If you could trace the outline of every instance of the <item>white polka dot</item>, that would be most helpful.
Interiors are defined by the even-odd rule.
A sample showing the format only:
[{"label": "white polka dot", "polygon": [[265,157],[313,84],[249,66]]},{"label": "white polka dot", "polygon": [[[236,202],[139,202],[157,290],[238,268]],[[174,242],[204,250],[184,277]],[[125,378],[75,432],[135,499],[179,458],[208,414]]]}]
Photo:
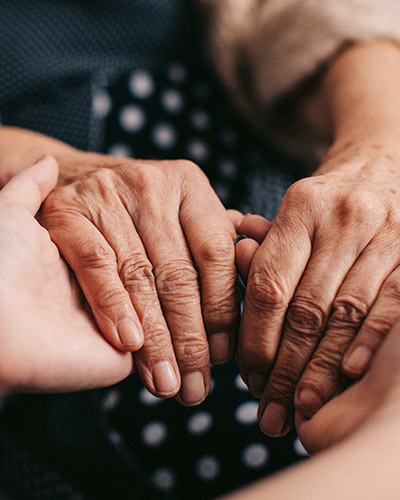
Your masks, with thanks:
[{"label": "white polka dot", "polygon": [[139,106],[135,105],[128,105],[123,107],[119,115],[119,120],[122,127],[125,131],[130,133],[139,132],[144,126],[146,119],[144,111]]},{"label": "white polka dot", "polygon": [[108,154],[112,155],[112,156],[128,158],[126,157],[133,157],[133,152],[131,148],[131,147],[126,144],[122,143],[113,143],[108,150]]},{"label": "white polka dot", "polygon": [[162,149],[167,149],[173,147],[177,139],[177,135],[175,129],[170,125],[166,123],[163,123],[156,126],[153,130],[153,141],[155,142],[156,146]]},{"label": "white polka dot", "polygon": [[193,160],[198,162],[207,160],[209,156],[209,149],[206,143],[202,139],[196,138],[198,139],[193,139],[188,142],[187,149],[189,157]]},{"label": "white polka dot", "polygon": [[205,111],[201,110],[196,110],[191,113],[190,119],[193,126],[194,127],[199,130],[203,131],[207,130],[210,126],[211,120],[210,121],[210,116]]},{"label": "white polka dot", "polygon": [[141,434],[143,442],[148,446],[153,447],[161,445],[166,439],[168,433],[167,428],[165,424],[159,421],[155,421],[146,425],[143,429]]},{"label": "white polka dot", "polygon": [[232,179],[236,178],[238,173],[238,167],[236,162],[231,159],[224,159],[220,161],[219,165],[219,169],[222,175],[227,178]]},{"label": "white polka dot", "polygon": [[211,414],[207,412],[198,412],[190,417],[187,422],[187,429],[191,434],[196,435],[201,435],[207,432],[211,427],[213,422],[213,418]]},{"label": "white polka dot", "polygon": [[212,480],[216,478],[220,471],[220,464],[217,458],[213,456],[209,455],[205,455],[198,460],[195,465],[195,469],[198,476],[202,479],[206,481]]},{"label": "white polka dot", "polygon": [[247,386],[244,382],[240,375],[241,374],[238,374],[235,379],[235,385],[237,389],[245,391],[248,391],[248,387]]},{"label": "white polka dot", "polygon": [[181,93],[173,89],[168,89],[163,92],[161,96],[161,102],[163,106],[168,112],[173,113],[178,113],[182,110],[184,102],[183,103],[183,98]]},{"label": "white polka dot", "polygon": [[149,392],[146,388],[142,388],[139,394],[139,398],[141,402],[147,406],[154,406],[159,404],[163,402],[164,400],[155,396]]},{"label": "white polka dot", "polygon": [[109,412],[115,409],[118,405],[120,401],[121,397],[120,391],[117,389],[110,389],[106,394],[102,402],[102,407],[103,411]]},{"label": "white polka dot", "polygon": [[269,457],[269,453],[267,447],[260,443],[256,443],[249,445],[243,450],[242,457],[242,461],[247,467],[252,469],[256,469],[261,467],[267,463]]},{"label": "white polka dot", "polygon": [[168,75],[171,80],[177,83],[182,83],[186,80],[187,76],[187,69],[182,64],[178,63],[173,63],[168,69]]},{"label": "white polka dot", "polygon": [[100,90],[94,94],[92,103],[92,107],[94,115],[98,118],[105,118],[111,110],[112,104],[110,95],[104,90]]},{"label": "white polka dot", "polygon": [[131,94],[135,97],[140,99],[144,99],[150,97],[154,90],[154,82],[150,74],[146,71],[142,70],[139,70],[132,73],[129,80],[129,87]]},{"label": "white polka dot", "polygon": [[164,491],[168,491],[172,489],[176,481],[175,476],[172,470],[168,468],[158,468],[153,472],[152,477],[152,483],[160,490]]},{"label": "white polka dot", "polygon": [[240,424],[247,425],[253,424],[257,422],[257,415],[258,403],[254,401],[249,401],[244,403],[237,407],[235,411],[235,417]]},{"label": "white polka dot", "polygon": [[109,438],[111,442],[114,446],[117,446],[121,445],[122,441],[123,441],[122,438],[121,434],[117,431],[115,430],[111,430],[109,434]]},{"label": "white polka dot", "polygon": [[308,453],[305,449],[299,438],[298,437],[294,440],[293,444],[293,448],[296,454],[300,456],[306,457],[310,455]]}]

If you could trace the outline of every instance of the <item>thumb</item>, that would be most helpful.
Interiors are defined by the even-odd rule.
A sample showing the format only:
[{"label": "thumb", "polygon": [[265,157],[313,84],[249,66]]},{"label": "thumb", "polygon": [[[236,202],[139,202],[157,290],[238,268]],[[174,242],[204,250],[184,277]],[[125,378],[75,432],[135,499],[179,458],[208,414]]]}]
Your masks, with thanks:
[{"label": "thumb", "polygon": [[56,160],[52,157],[46,155],[32,166],[24,170],[11,179],[0,191],[0,204],[15,204],[20,205],[28,209],[32,215],[36,214],[44,200],[57,184],[58,176],[58,166]]}]

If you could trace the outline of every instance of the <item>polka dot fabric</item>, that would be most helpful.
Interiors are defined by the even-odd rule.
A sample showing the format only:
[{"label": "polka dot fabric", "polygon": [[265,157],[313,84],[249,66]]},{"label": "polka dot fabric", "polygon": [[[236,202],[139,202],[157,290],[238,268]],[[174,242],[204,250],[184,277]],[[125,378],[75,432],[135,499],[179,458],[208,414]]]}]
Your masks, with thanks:
[{"label": "polka dot fabric", "polygon": [[212,73],[198,63],[194,68],[178,61],[166,65],[163,71],[155,72],[148,69],[137,69],[108,89],[103,87],[93,96],[93,108],[99,118],[104,119],[105,135],[104,151],[114,156],[159,159],[172,159],[185,158],[191,160],[200,166],[209,178],[221,201],[228,207],[239,208],[246,211],[251,210],[273,217],[279,205],[281,197],[294,179],[271,165],[271,152],[260,139],[233,110],[225,93],[212,78],[203,78]]},{"label": "polka dot fabric", "polygon": [[[160,159],[186,158],[198,164],[206,174],[225,206],[255,211],[272,218],[277,210],[283,193],[293,180],[290,176],[279,171],[271,165],[271,152],[256,134],[237,115],[217,83],[203,75],[210,75],[210,71],[199,64],[193,67],[179,60],[166,65],[162,71],[156,72],[143,68],[136,69],[111,87],[102,89],[93,99],[93,110],[104,123],[105,135],[104,151],[115,156]],[[232,362],[225,367],[212,367],[212,387],[210,395],[201,406],[193,408],[182,407],[174,400],[161,400],[150,394],[135,376],[104,393],[99,407],[106,417],[109,427],[109,439],[120,452],[129,455],[158,490],[179,499],[201,500],[210,498],[258,479],[303,457],[304,451],[294,433],[279,440],[267,438],[260,432],[257,422],[258,401],[253,399],[239,375],[236,362]]]}]

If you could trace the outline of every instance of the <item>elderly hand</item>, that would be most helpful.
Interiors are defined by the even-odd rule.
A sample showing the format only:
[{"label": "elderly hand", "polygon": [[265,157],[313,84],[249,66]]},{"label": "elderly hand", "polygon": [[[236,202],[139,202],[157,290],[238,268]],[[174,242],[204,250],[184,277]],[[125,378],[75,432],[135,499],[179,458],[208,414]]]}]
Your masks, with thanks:
[{"label": "elderly hand", "polygon": [[74,169],[80,172],[81,166],[90,165],[88,173],[78,175],[70,184],[57,188],[47,199],[43,207],[41,220],[75,274],[101,331],[112,344],[120,349],[135,351],[135,366],[147,388],[156,396],[169,397],[179,393],[178,400],[185,405],[199,404],[206,396],[210,386],[210,358],[215,363],[227,362],[233,351],[239,314],[238,299],[235,286],[236,272],[233,239],[237,233],[205,176],[198,167],[188,161],[148,161],[121,159],[77,152],[74,161]]},{"label": "elderly hand", "polygon": [[[298,181],[287,191],[275,221],[254,257],[249,274],[239,340],[239,356],[241,372],[252,393],[262,399],[259,411],[261,429],[266,433],[275,436],[285,434],[292,426],[293,403],[306,416],[310,416],[327,401],[345,387],[347,376],[357,378],[363,374],[382,339],[399,315],[399,271],[400,252],[398,241],[400,233],[400,173],[397,167],[400,157],[399,147],[382,143],[358,149],[347,144],[341,150],[333,150],[315,176]],[[244,233],[246,217],[238,230]]]},{"label": "elderly hand", "polygon": [[91,389],[114,384],[128,376],[133,371],[133,360],[131,353],[122,353],[105,341],[87,312],[78,286],[45,229],[35,220],[34,216],[46,196],[54,187],[57,181],[58,169],[54,159],[47,157],[11,180],[0,192],[0,363],[0,388],[15,391],[29,391],[52,392]]}]

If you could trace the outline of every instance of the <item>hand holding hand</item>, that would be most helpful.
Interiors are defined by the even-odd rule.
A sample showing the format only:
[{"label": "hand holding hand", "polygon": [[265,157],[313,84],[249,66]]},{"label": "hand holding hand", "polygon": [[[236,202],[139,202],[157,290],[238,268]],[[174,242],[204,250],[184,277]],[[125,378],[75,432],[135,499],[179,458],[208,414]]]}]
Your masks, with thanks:
[{"label": "hand holding hand", "polygon": [[239,313],[239,304],[235,286],[236,272],[233,242],[235,231],[222,205],[198,167],[187,161],[158,161],[124,160],[98,155],[78,153],[75,164],[95,163],[96,168],[87,174],[78,176],[71,184],[58,188],[47,198],[42,211],[42,221],[76,276],[101,331],[112,344],[120,349],[135,351],[135,365],[146,387],[155,395],[169,397],[179,393],[179,401],[187,405],[199,404],[206,396],[210,386],[210,348],[212,361],[217,364],[227,361],[233,353]]},{"label": "hand holding hand", "polygon": [[131,353],[122,353],[105,341],[85,308],[83,298],[73,276],[59,254],[57,247],[50,239],[47,231],[35,220],[34,216],[42,202],[57,182],[58,170],[56,162],[51,158],[47,158],[13,178],[0,192],[0,275],[0,387],[9,390],[51,392],[90,389],[114,384],[128,376],[133,371],[133,361]]}]

